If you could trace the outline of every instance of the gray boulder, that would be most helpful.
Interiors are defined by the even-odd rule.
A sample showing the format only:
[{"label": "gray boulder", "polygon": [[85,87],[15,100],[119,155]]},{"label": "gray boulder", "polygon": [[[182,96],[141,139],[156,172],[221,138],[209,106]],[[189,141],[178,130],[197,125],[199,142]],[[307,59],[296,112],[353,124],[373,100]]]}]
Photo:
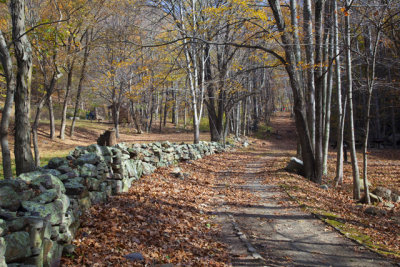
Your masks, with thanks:
[{"label": "gray boulder", "polygon": [[64,185],[61,181],[61,180],[54,176],[50,174],[43,174],[40,172],[30,172],[32,173],[28,173],[20,175],[19,178],[29,183],[30,183],[31,187],[35,189],[39,189],[43,191],[43,187],[45,189],[57,189],[60,193],[65,193],[65,189]]},{"label": "gray boulder", "polygon": [[97,176],[97,170],[95,165],[89,163],[85,163],[80,169],[80,176],[84,178],[88,177],[92,177]]},{"label": "gray boulder", "polygon": [[148,175],[154,172],[156,168],[156,167],[151,164],[144,162],[142,162],[142,165],[143,175]]},{"label": "gray boulder", "polygon": [[14,232],[4,237],[5,243],[6,243],[5,256],[6,262],[10,262],[21,259],[24,259],[32,255],[30,243],[30,238],[28,233],[26,232]]},{"label": "gray boulder", "polygon": [[4,187],[0,187],[0,207],[3,208],[13,211],[17,211],[20,206],[21,202],[21,200],[18,193],[14,191],[13,187],[7,186],[2,186]]},{"label": "gray boulder", "polygon": [[364,213],[375,216],[385,216],[387,214],[386,210],[379,208],[375,206],[371,206],[367,207],[364,211]]},{"label": "gray boulder", "polygon": [[0,219],[2,219],[8,221],[12,220],[18,217],[17,216],[17,215],[15,211],[6,210],[1,208],[0,209]]},{"label": "gray boulder", "polygon": [[92,204],[96,204],[103,203],[107,201],[107,193],[105,192],[89,192],[89,196]]},{"label": "gray boulder", "polygon": [[4,186],[8,186],[13,188],[16,192],[19,192],[24,191],[29,189],[29,187],[27,183],[23,180],[19,179],[8,179],[4,180],[0,180],[0,188]]},{"label": "gray boulder", "polygon": [[42,204],[46,204],[51,202],[53,201],[60,196],[60,193],[55,189],[50,189],[32,199],[32,201],[37,202]]},{"label": "gray boulder", "polygon": [[400,201],[400,195],[396,193],[392,192],[391,197],[391,201],[395,203],[399,203]]},{"label": "gray boulder", "polygon": [[69,166],[67,165],[62,165],[60,166],[56,169],[62,173],[60,174],[64,174],[75,171]]},{"label": "gray boulder", "polygon": [[378,187],[374,190],[371,192],[379,197],[383,198],[385,200],[391,201],[391,195],[392,193],[390,189],[383,187],[380,186]]},{"label": "gray boulder", "polygon": [[48,218],[51,224],[54,225],[60,224],[63,220],[64,215],[64,211],[68,207],[64,207],[64,202],[58,199],[57,200],[51,203],[45,204],[29,201],[23,201],[22,203],[22,207],[32,216],[39,216],[44,218]]},{"label": "gray boulder", "polygon": [[48,168],[52,169],[56,169],[61,166],[64,165],[68,165],[68,160],[65,158],[55,157],[57,158],[52,158],[48,163]]},{"label": "gray boulder", "polygon": [[86,180],[86,184],[87,188],[91,191],[99,191],[100,189],[101,180],[94,178],[87,178]]},{"label": "gray boulder", "polygon": [[303,161],[297,158],[293,157],[292,157],[290,161],[286,167],[285,170],[288,172],[298,174],[304,176],[305,176],[305,172],[304,165]]},{"label": "gray boulder", "polygon": [[78,165],[90,164],[95,165],[100,162],[100,156],[95,153],[88,153],[80,156],[75,162]]},{"label": "gray boulder", "polygon": [[85,181],[84,179],[80,177],[75,177],[77,178],[70,179],[65,183],[66,193],[68,195],[83,195],[84,192],[88,190],[87,189],[85,185],[83,184]]}]

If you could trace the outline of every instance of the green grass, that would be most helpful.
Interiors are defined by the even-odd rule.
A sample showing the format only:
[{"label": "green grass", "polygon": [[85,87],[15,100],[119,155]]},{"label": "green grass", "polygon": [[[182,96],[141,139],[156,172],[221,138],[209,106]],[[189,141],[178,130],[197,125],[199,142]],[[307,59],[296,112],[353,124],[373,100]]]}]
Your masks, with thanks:
[{"label": "green grass", "polygon": [[[209,119],[207,118],[203,118],[200,120],[200,124],[199,128],[200,132],[208,132],[210,129],[209,123]],[[189,118],[187,121],[186,129],[191,128],[192,130],[193,126],[193,118]],[[180,124],[180,128],[181,126],[183,130],[183,120]]]},{"label": "green grass", "polygon": [[264,124],[260,124],[262,125],[259,125],[257,132],[254,133],[254,137],[258,139],[266,139],[269,135],[269,133],[272,133],[273,129],[271,126],[268,126]]},{"label": "green grass", "polygon": [[202,118],[200,122],[200,126],[199,127],[201,132],[208,132],[210,129],[209,123],[209,119],[207,118]]},{"label": "green grass", "polygon": [[[50,160],[51,159],[57,157],[66,157],[68,154],[70,150],[64,150],[66,151],[61,150],[59,151],[47,152],[45,151],[41,152],[40,159],[40,166],[44,166],[47,165]],[[13,176],[16,177],[16,172],[15,159],[12,159],[12,168]],[[1,162],[0,167],[0,180],[4,179],[3,172],[3,166]]]}]

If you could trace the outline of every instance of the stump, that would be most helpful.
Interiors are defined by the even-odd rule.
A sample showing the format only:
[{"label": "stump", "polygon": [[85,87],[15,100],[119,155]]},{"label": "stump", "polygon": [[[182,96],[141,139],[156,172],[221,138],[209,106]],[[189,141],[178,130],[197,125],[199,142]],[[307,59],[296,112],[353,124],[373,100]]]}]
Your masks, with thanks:
[{"label": "stump", "polygon": [[112,146],[116,145],[116,132],[113,128],[113,130],[107,130],[102,134],[100,136],[97,140],[97,144],[101,146]]}]

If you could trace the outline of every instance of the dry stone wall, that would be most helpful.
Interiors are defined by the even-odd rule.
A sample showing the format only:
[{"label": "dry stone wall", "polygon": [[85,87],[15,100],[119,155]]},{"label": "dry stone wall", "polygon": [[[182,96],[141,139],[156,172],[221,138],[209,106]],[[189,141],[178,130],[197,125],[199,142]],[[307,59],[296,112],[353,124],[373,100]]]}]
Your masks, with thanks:
[{"label": "dry stone wall", "polygon": [[181,161],[199,159],[206,155],[223,152],[226,148],[218,143],[201,142],[200,144],[172,144],[168,142],[156,142],[149,144],[136,144],[129,146],[125,144],[118,144],[112,147],[93,145],[85,147],[77,147],[65,158],[54,158],[50,160],[47,166],[37,171],[20,175],[18,178],[10,180],[0,180],[0,266],[58,266],[64,249],[71,243],[79,227],[81,214],[94,204],[106,202],[110,196],[128,191],[134,181],[144,175],[152,173],[158,167],[164,167]]}]

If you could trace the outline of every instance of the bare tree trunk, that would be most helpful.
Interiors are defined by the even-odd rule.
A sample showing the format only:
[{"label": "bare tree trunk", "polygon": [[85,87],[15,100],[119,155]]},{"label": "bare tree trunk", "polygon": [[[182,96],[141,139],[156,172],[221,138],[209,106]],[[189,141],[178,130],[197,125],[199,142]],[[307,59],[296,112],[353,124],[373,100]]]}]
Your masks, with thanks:
[{"label": "bare tree trunk", "polygon": [[[174,106],[174,116],[175,126],[178,127],[179,125],[179,99],[177,91],[174,91],[174,95],[175,101],[174,100],[175,105]],[[177,88],[174,89],[177,90]]]},{"label": "bare tree trunk", "polygon": [[[334,34],[335,60],[336,86],[337,94],[337,148],[337,157],[336,174],[335,181],[336,185],[337,185],[343,182],[343,150],[344,130],[345,114],[346,108],[342,106],[342,90],[341,67],[341,63],[339,41],[339,34],[338,13],[338,9],[337,0],[332,0],[333,8],[332,6],[332,11],[334,23],[333,27],[334,31],[333,36]],[[344,101],[344,106],[346,106],[346,101]]]},{"label": "bare tree trunk", "polygon": [[[325,108],[324,115],[325,113],[324,120],[324,129],[323,152],[323,175],[328,175],[328,163],[327,165],[328,160],[329,148],[330,130],[331,108],[332,93],[333,79],[333,66],[329,64],[328,70],[328,76],[326,81],[324,103]],[[334,43],[333,28],[331,28],[330,35],[326,43],[327,48],[326,51],[327,56],[325,62],[329,61],[333,58],[334,54]]]},{"label": "bare tree trunk", "polygon": [[304,93],[301,87],[300,77],[297,66],[295,64],[295,54],[294,49],[297,47],[292,45],[291,38],[286,30],[285,20],[284,20],[279,0],[268,0],[272,10],[276,23],[277,28],[281,34],[281,38],[285,52],[285,58],[279,58],[281,62],[285,64],[285,68],[288,74],[293,94],[294,102],[294,108],[296,127],[301,145],[302,151],[302,157],[304,164],[306,178],[307,177],[312,181],[316,182],[317,181],[315,173],[315,162],[313,150],[313,144],[310,132],[308,128],[308,121],[306,113],[305,98]]},{"label": "bare tree trunk", "polygon": [[[290,0],[291,10],[291,21],[293,29],[293,33],[295,48],[295,55],[296,67],[297,65],[300,69],[302,68],[301,63],[302,62],[301,51],[299,33],[298,13],[297,10],[297,0]],[[303,73],[301,70],[299,73],[300,77],[300,81],[303,81],[304,77],[303,78]],[[304,84],[301,84],[301,87],[303,91],[304,89]]]},{"label": "bare tree trunk", "polygon": [[247,122],[247,98],[243,98],[245,99],[242,102],[242,135],[245,136],[247,135],[247,126],[246,128]]},{"label": "bare tree trunk", "polygon": [[25,0],[15,0],[10,2],[13,29],[12,32],[18,71],[16,80],[15,103],[15,153],[16,171],[17,175],[35,170],[35,166],[30,145],[31,144],[29,114],[30,116],[30,87],[32,71],[32,52],[30,43],[25,32]]},{"label": "bare tree trunk", "polygon": [[61,120],[60,135],[60,139],[64,140],[65,138],[66,120],[67,118],[66,117],[68,106],[69,97],[72,85],[72,81],[74,66],[74,61],[72,61],[72,62],[68,69],[67,83],[66,88],[64,100],[63,105],[62,115]]},{"label": "bare tree trunk", "polygon": [[[353,94],[352,89],[352,81],[353,83],[352,74],[352,67],[351,48],[350,50],[351,43],[350,20],[350,12],[345,17],[345,45],[346,59],[347,93],[347,97],[349,113],[349,127],[351,136],[350,139],[350,149],[352,162],[353,176],[353,198],[357,200],[360,199],[360,190],[359,171],[355,145],[354,115],[353,114],[353,100],[352,98]],[[348,11],[350,2],[349,0],[346,0],[346,11]]]},{"label": "bare tree trunk", "polygon": [[168,110],[169,92],[168,87],[165,92],[165,98],[164,107],[163,122],[163,126],[166,127],[167,120],[168,114]]},{"label": "bare tree trunk", "polygon": [[119,103],[117,104],[114,103],[113,108],[113,119],[114,127],[116,135],[116,139],[119,139],[119,123],[120,109],[120,105]]},{"label": "bare tree trunk", "polygon": [[40,167],[40,153],[38,143],[38,129],[40,117],[40,113],[45,103],[46,99],[48,99],[48,96],[46,95],[42,97],[38,103],[36,108],[36,112],[34,121],[32,125],[32,140],[34,149],[35,159],[35,165],[36,167]]},{"label": "bare tree trunk", "polygon": [[235,136],[238,137],[240,136],[240,121],[241,103],[239,102],[237,103],[236,114],[236,121]]},{"label": "bare tree trunk", "polygon": [[200,127],[199,129],[200,123],[197,117],[197,116],[194,115],[193,117],[194,139],[194,144],[198,144],[200,140]]},{"label": "bare tree trunk", "polygon": [[396,127],[395,112],[394,107],[395,109],[395,104],[393,98],[391,101],[391,116],[392,134],[392,138],[393,146],[396,150],[397,146],[397,142],[396,138],[397,132]]},{"label": "bare tree trunk", "polygon": [[49,97],[48,95],[47,103],[49,111],[50,127],[50,139],[54,139],[55,137],[55,124],[54,111],[52,98],[51,94]]},{"label": "bare tree trunk", "polygon": [[[368,158],[367,154],[370,123],[370,113],[372,96],[375,84],[376,74],[376,63],[377,57],[378,45],[380,41],[381,31],[380,23],[377,28],[377,33],[376,33],[374,42],[372,47],[372,51],[368,51],[369,50],[367,47],[367,82],[368,86],[367,97],[366,116],[365,121],[365,133],[363,145],[363,177],[365,197],[365,203],[370,204],[371,202],[369,193],[368,178]],[[372,42],[371,30],[369,27],[368,32],[368,41]],[[372,57],[370,62],[369,57]]]},{"label": "bare tree trunk", "polygon": [[372,93],[369,89],[367,93],[368,95],[367,104],[366,108],[365,129],[365,135],[363,143],[363,179],[364,185],[365,201],[367,204],[371,204],[368,182],[368,172],[367,174],[368,168],[368,160],[367,156],[368,144],[369,131],[370,115],[371,93]]},{"label": "bare tree trunk", "polygon": [[4,179],[11,179],[13,176],[12,169],[11,156],[8,139],[8,135],[10,120],[16,85],[15,74],[14,76],[12,59],[8,49],[6,41],[1,30],[0,31],[0,61],[2,65],[6,80],[6,90],[7,88],[5,103],[2,113],[0,129],[1,148],[2,152],[2,157],[3,171]]},{"label": "bare tree trunk", "polygon": [[70,131],[70,137],[73,137],[75,128],[76,117],[78,116],[78,112],[81,99],[81,95],[84,81],[86,76],[86,67],[90,52],[89,39],[89,31],[87,31],[86,34],[86,44],[84,54],[83,63],[81,69],[79,84],[78,84],[76,100],[75,105],[73,120],[72,121]]},{"label": "bare tree trunk", "polygon": [[314,73],[314,77],[316,77],[315,100],[315,143],[314,147],[315,153],[315,165],[316,181],[320,184],[322,180],[323,168],[323,124],[323,112],[324,108],[322,102],[323,104],[324,76],[327,74],[323,74],[323,44],[322,40],[323,34],[323,23],[322,19],[324,11],[324,0],[315,0],[315,41],[316,39],[315,52],[316,50],[315,56],[316,60],[315,61],[316,69]]},{"label": "bare tree trunk", "polygon": [[307,112],[308,124],[312,146],[312,150],[315,151],[315,104],[315,91],[314,58],[313,30],[312,11],[312,7],[311,0],[304,0],[303,14],[304,18],[304,39],[306,55],[307,71],[307,91],[306,89],[307,97]]},{"label": "bare tree trunk", "polygon": [[184,113],[183,115],[184,119],[183,117],[184,121],[184,129],[186,129],[187,125],[187,112],[188,114],[187,107],[188,109],[187,101],[188,103],[187,91],[185,91],[185,93],[184,100],[185,98],[184,105]]},{"label": "bare tree trunk", "polygon": [[162,121],[163,115],[162,117],[163,111],[164,92],[165,90],[164,88],[161,93],[161,95],[159,107],[159,130],[161,134],[162,130]]},{"label": "bare tree trunk", "polygon": [[[379,90],[376,91],[375,104],[375,118],[377,127],[376,128],[377,134],[377,138],[380,138],[385,135],[381,132],[381,127],[382,123],[381,122],[381,115],[379,101]],[[389,75],[390,77],[390,73],[389,71]],[[385,125],[384,122],[383,125]],[[383,128],[385,128],[384,126]],[[391,78],[390,79],[391,81]]]}]

